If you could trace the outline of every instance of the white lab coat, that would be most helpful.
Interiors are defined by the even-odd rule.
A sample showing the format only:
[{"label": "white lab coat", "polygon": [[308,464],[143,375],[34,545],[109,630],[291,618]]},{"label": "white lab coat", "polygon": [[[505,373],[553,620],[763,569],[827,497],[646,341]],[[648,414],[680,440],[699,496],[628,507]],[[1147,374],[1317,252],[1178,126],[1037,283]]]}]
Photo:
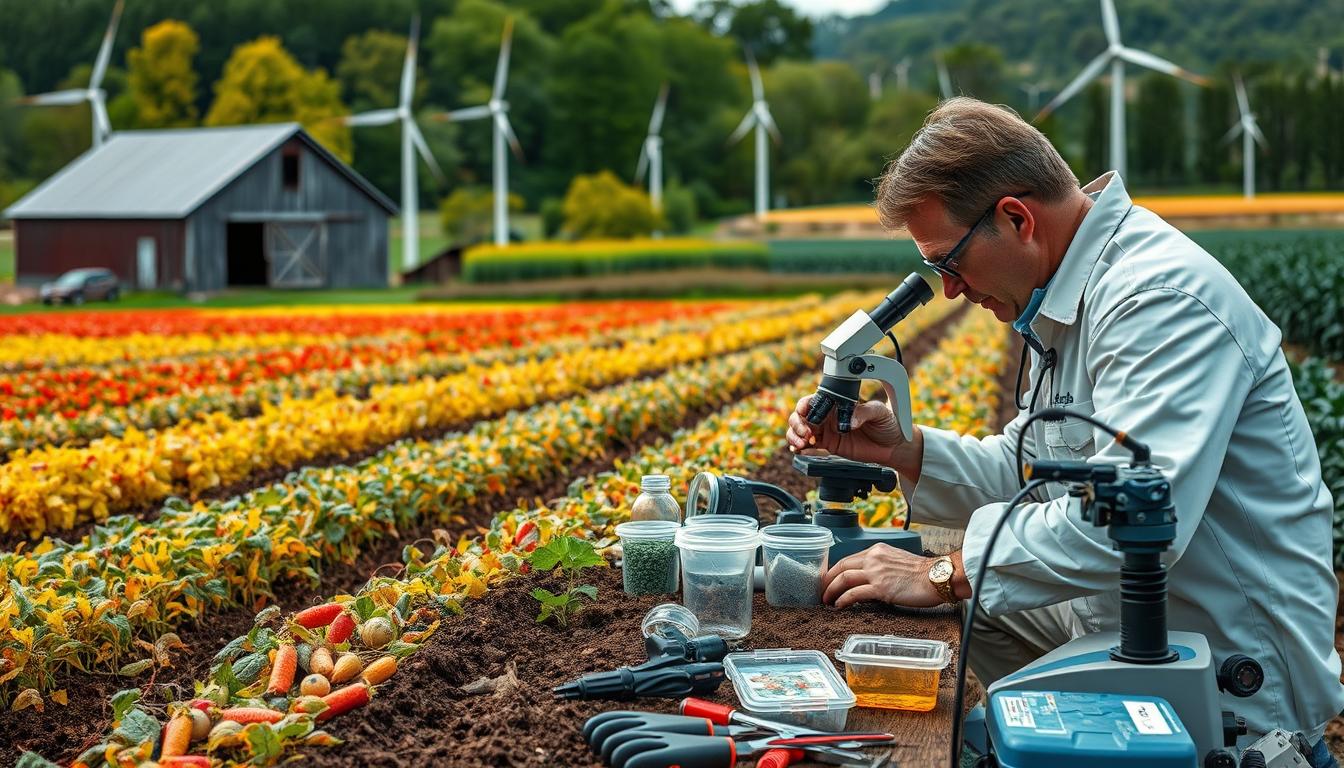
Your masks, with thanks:
[{"label": "white lab coat", "polygon": [[[1216,663],[1238,651],[1259,659],[1267,675],[1262,689],[1249,699],[1225,699],[1224,706],[1246,717],[1253,736],[1278,726],[1320,738],[1324,723],[1344,708],[1341,662],[1333,643],[1338,584],[1332,566],[1332,499],[1322,480],[1317,450],[1280,346],[1281,333],[1215,258],[1153,213],[1132,203],[1118,175],[1111,172],[1083,188],[1095,198],[1048,289],[1031,329],[1059,355],[1056,370],[1044,376],[1038,408],[1056,404],[1090,414],[1152,446],[1153,462],[1171,478],[1178,523],[1176,540],[1164,557],[1169,570],[1169,629],[1199,632],[1208,638]],[[1026,503],[1003,528],[989,561],[980,604],[991,616],[1067,601],[1088,631],[1118,630],[1120,554],[1114,551],[1104,529],[1085,522],[1058,485],[1050,485],[1044,503]],[[1013,448],[1027,414],[1022,413],[999,435],[978,440],[925,426],[922,474],[909,495],[913,521],[965,529],[963,556],[968,578],[985,568],[986,539],[1019,484]],[[1104,433],[1073,420],[1033,423],[1024,443],[1027,455],[1125,463],[1131,455]],[[1031,382],[1037,384],[1042,360],[1033,352]]]}]

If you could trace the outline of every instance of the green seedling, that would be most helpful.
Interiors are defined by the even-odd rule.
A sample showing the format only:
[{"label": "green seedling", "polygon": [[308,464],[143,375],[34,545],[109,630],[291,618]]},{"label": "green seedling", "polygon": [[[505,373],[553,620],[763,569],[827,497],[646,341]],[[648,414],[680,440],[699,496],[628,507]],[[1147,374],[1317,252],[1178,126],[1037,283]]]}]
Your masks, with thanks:
[{"label": "green seedling", "polygon": [[594,585],[577,585],[579,574],[586,568],[606,565],[606,561],[596,552],[592,544],[587,540],[571,536],[554,538],[544,546],[535,550],[528,558],[533,567],[540,570],[551,570],[559,566],[567,581],[567,590],[557,594],[543,588],[535,588],[531,594],[542,605],[536,621],[543,622],[553,617],[560,626],[567,626],[570,619],[583,609],[583,599],[596,600],[598,591]]}]

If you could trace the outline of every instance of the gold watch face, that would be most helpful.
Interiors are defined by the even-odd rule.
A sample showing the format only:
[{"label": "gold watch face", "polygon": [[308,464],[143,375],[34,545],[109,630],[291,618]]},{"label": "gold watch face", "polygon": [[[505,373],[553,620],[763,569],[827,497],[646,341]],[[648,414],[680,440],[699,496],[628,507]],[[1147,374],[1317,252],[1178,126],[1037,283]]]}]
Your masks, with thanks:
[{"label": "gold watch face", "polygon": [[950,560],[940,559],[931,566],[929,573],[930,580],[936,582],[943,582],[951,579],[954,571],[954,566]]}]

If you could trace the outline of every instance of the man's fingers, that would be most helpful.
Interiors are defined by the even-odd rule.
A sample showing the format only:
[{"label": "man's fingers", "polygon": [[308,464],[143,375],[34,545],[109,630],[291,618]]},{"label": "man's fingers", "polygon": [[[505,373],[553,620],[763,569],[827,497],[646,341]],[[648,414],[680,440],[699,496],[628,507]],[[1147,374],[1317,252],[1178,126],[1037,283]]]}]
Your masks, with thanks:
[{"label": "man's fingers", "polygon": [[836,599],[834,604],[836,608],[845,608],[856,603],[868,601],[881,601],[881,595],[877,588],[871,584],[863,584],[849,590],[842,594]]},{"label": "man's fingers", "polygon": [[866,572],[860,569],[851,569],[841,573],[827,585],[823,595],[823,603],[831,604],[841,595],[849,590],[859,586],[868,584],[868,576]]},{"label": "man's fingers", "polygon": [[810,394],[799,399],[795,409],[795,413],[802,416],[806,416],[810,409],[810,403],[813,396]]},{"label": "man's fingers", "polygon": [[829,584],[831,580],[835,579],[841,574],[849,570],[858,569],[862,569],[865,563],[865,558],[867,549],[850,555],[834,563],[823,576],[823,584]]}]

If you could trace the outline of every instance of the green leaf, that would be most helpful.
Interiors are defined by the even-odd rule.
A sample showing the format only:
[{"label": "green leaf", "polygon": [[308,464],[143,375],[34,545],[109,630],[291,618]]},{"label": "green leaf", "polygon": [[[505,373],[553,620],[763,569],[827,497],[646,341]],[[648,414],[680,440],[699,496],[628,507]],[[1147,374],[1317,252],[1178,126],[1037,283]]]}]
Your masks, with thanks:
[{"label": "green leaf", "polygon": [[370,618],[376,609],[376,607],[372,599],[367,596],[361,596],[355,602],[353,608],[358,619],[361,623]]},{"label": "green leaf", "polygon": [[144,659],[121,666],[118,671],[117,675],[128,677],[133,677],[143,673],[153,666],[153,659]]},{"label": "green leaf", "polygon": [[136,745],[146,743],[152,743],[157,744],[160,732],[160,725],[158,720],[138,708],[132,708],[126,713],[113,733],[113,738],[127,745]]},{"label": "green leaf", "polygon": [[595,601],[598,596],[598,591],[596,586],[588,585],[582,585],[572,589],[571,592],[586,596],[590,599]]},{"label": "green leaf", "polygon": [[[251,684],[257,680],[268,660],[266,653],[258,652],[244,656],[232,664],[232,674],[240,688]],[[231,693],[237,689],[231,688]]]},{"label": "green leaf", "polygon": [[263,723],[254,723],[245,727],[243,734],[249,746],[255,764],[262,765],[267,765],[280,755],[283,745],[279,737],[269,724]]},{"label": "green leaf", "polygon": [[15,765],[15,768],[61,768],[58,764],[52,762],[32,752],[24,751]]},{"label": "green leaf", "polygon": [[131,689],[124,689],[112,695],[110,702],[113,709],[113,716],[112,720],[115,722],[121,720],[127,712],[137,704],[141,697],[141,690],[137,688]]},{"label": "green leaf", "polygon": [[278,736],[283,739],[292,739],[304,737],[310,733],[314,727],[314,721],[310,718],[296,718],[292,720],[288,718],[277,724]]}]

